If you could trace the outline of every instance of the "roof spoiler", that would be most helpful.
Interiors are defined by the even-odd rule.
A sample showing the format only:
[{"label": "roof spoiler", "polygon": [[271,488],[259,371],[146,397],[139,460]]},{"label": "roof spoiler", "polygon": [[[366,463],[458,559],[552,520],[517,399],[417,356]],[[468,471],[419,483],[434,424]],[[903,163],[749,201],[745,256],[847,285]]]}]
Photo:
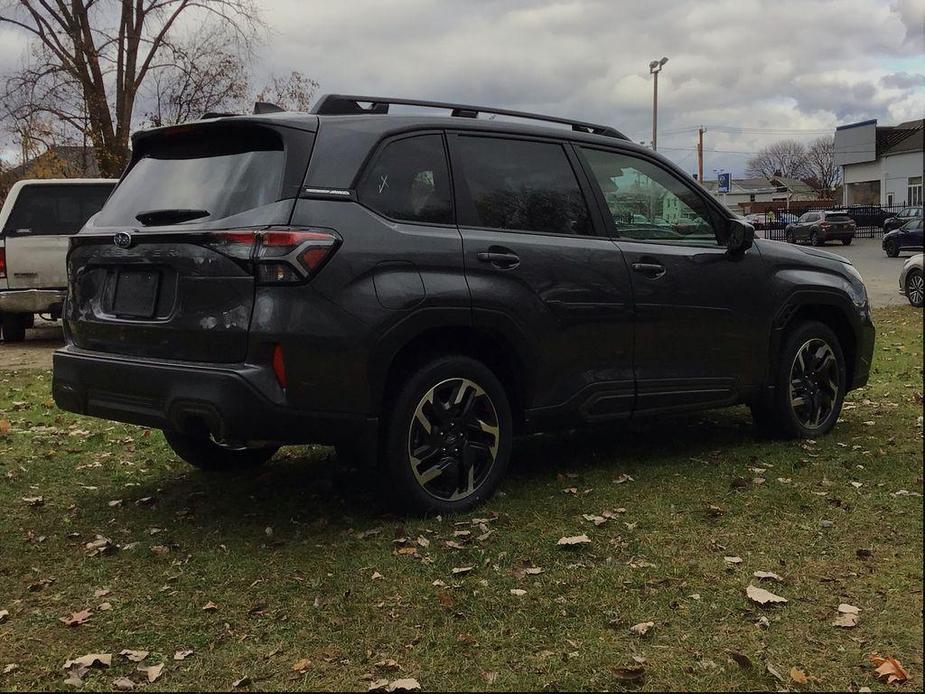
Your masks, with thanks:
[{"label": "roof spoiler", "polygon": [[542,121],[570,126],[573,131],[600,135],[628,140],[626,136],[612,127],[587,122],[540,114],[504,109],[467,105],[454,103],[383,97],[329,94],[322,96],[310,112],[317,115],[356,115],[363,114],[388,115],[390,105],[405,105],[450,110],[452,117],[477,118],[482,113]]}]

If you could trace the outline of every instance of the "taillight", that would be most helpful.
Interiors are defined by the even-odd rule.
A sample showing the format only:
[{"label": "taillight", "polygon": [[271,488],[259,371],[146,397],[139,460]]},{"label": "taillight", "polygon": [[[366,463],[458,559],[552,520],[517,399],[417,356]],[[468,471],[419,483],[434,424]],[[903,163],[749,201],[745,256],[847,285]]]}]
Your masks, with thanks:
[{"label": "taillight", "polygon": [[6,278],[6,256],[5,247],[0,247],[0,279]]},{"label": "taillight", "polygon": [[827,222],[823,222],[825,221],[821,222],[819,226],[822,228],[827,228],[831,225]]},{"label": "taillight", "polygon": [[205,245],[216,251],[237,259],[254,261],[257,282],[275,284],[298,283],[309,279],[316,274],[339,246],[341,239],[333,231],[310,230],[285,228],[249,231],[244,229],[211,233]]}]

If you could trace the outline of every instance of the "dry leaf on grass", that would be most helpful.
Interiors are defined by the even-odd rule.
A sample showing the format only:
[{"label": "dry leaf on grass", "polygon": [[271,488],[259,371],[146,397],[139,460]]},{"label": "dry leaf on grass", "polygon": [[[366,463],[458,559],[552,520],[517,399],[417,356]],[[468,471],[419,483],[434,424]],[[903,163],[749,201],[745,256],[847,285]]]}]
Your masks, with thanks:
[{"label": "dry leaf on grass", "polygon": [[641,666],[637,667],[624,667],[614,668],[612,672],[616,678],[622,683],[633,683],[637,684],[643,682],[645,678],[645,671],[644,667]]},{"label": "dry leaf on grass", "polygon": [[0,419],[0,437],[6,436],[9,432],[11,428],[10,422],[5,419]]},{"label": "dry leaf on grass", "polygon": [[310,659],[306,658],[302,658],[294,662],[291,669],[294,672],[304,673],[306,671],[311,667],[312,663]]},{"label": "dry leaf on grass", "polygon": [[0,624],[2,624],[7,621],[7,620],[9,616],[9,612],[6,610],[0,610]]},{"label": "dry leaf on grass", "polygon": [[59,618],[59,621],[70,627],[75,627],[85,623],[92,617],[92,612],[87,609],[72,613],[70,617],[65,617]]},{"label": "dry leaf on grass", "polygon": [[376,663],[375,666],[378,669],[389,671],[395,671],[400,669],[399,663],[395,660],[391,658],[388,658],[383,660]]},{"label": "dry leaf on grass", "polygon": [[214,602],[210,601],[209,601],[200,609],[203,611],[215,611],[219,608],[218,607]]},{"label": "dry leaf on grass", "polygon": [[405,678],[403,679],[399,679],[392,682],[387,686],[386,691],[390,692],[413,691],[420,691],[421,686],[417,680],[412,678]]},{"label": "dry leaf on grass", "polygon": [[251,684],[251,678],[245,675],[245,676],[232,682],[232,688],[240,688],[248,686]]},{"label": "dry leaf on grass", "polygon": [[763,605],[771,603],[786,603],[787,600],[768,591],[751,585],[749,585],[746,590],[747,597],[756,603]]},{"label": "dry leaf on grass", "polygon": [[22,501],[28,506],[33,507],[38,507],[43,506],[45,501],[43,496],[36,496],[34,497],[22,497]]},{"label": "dry leaf on grass", "polygon": [[733,565],[742,563],[744,561],[740,557],[736,556],[724,556],[724,561],[729,564],[733,564]]},{"label": "dry leaf on grass", "polygon": [[796,667],[791,667],[789,674],[790,678],[794,683],[802,685],[808,683],[809,679],[804,672],[800,669]]},{"label": "dry leaf on grass", "polygon": [[177,650],[174,654],[173,659],[176,661],[181,661],[194,654],[194,650],[190,649],[185,649],[183,650]]},{"label": "dry leaf on grass", "polygon": [[149,683],[153,683],[159,679],[162,674],[164,668],[163,664],[154,665],[146,667],[144,666],[138,666],[137,671],[145,674]]},{"label": "dry leaf on grass", "polygon": [[134,662],[140,662],[149,656],[149,651],[145,650],[138,650],[124,649],[118,654]]},{"label": "dry leaf on grass", "polygon": [[586,544],[589,544],[591,541],[585,533],[580,535],[560,538],[557,543],[558,546],[574,546]]},{"label": "dry leaf on grass", "polygon": [[96,666],[105,667],[111,667],[112,654],[106,653],[92,653],[73,659],[68,659],[64,664],[63,669],[68,670],[75,666],[88,668]]},{"label": "dry leaf on grass", "polygon": [[468,566],[464,567],[453,567],[451,573],[454,575],[462,575],[470,573],[474,568],[473,566]]},{"label": "dry leaf on grass", "polygon": [[525,595],[528,591],[521,589],[511,589],[509,594],[516,596],[521,596]]},{"label": "dry leaf on grass", "polygon": [[783,578],[777,574],[773,572],[759,571],[755,571],[752,576],[759,579],[768,579],[777,581],[782,583]]},{"label": "dry leaf on grass", "polygon": [[726,650],[727,653],[733,661],[735,661],[741,668],[746,669],[750,669],[753,665],[751,660],[746,655],[736,651],[732,650]]},{"label": "dry leaf on grass", "polygon": [[629,629],[631,633],[637,636],[644,636],[655,626],[654,622],[650,622],[637,623]]},{"label": "dry leaf on grass", "polygon": [[882,657],[876,654],[872,654],[869,659],[875,667],[876,676],[881,680],[889,684],[896,683],[902,684],[910,679],[908,672],[903,667],[900,661],[893,657]]},{"label": "dry leaf on grass", "polygon": [[130,691],[134,689],[136,685],[133,681],[126,677],[121,677],[113,681],[113,687],[120,691]]}]

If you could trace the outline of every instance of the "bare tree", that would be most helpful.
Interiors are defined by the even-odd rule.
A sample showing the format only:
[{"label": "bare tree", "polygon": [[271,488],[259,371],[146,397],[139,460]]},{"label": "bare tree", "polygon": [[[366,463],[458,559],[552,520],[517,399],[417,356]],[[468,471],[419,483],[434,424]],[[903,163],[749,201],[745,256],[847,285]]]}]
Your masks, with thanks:
[{"label": "bare tree", "polygon": [[232,31],[224,24],[214,23],[204,26],[165,48],[164,67],[151,75],[141,99],[149,105],[144,122],[150,126],[173,125],[200,118],[204,113],[235,110],[245,101],[249,93],[249,79],[246,56],[240,51]]},{"label": "bare tree", "polygon": [[806,152],[806,163],[807,173],[806,182],[821,195],[831,197],[834,189],[841,179],[841,168],[835,162],[835,145],[834,136],[823,136],[818,138],[809,145]]},{"label": "bare tree", "polygon": [[147,78],[164,68],[165,51],[174,44],[181,27],[181,19],[201,22],[210,17],[231,27],[242,46],[249,47],[264,27],[255,0],[8,0],[0,13],[0,23],[14,26],[32,37],[31,59],[19,72],[8,79],[4,97],[15,95],[17,87],[29,86],[33,98],[26,108],[30,113],[50,115],[77,129],[84,122],[94,146],[101,174],[105,176],[117,176],[127,163],[130,133],[138,94]]},{"label": "bare tree", "polygon": [[256,100],[275,104],[287,110],[296,111],[309,111],[311,101],[318,89],[319,84],[298,71],[293,71],[286,77],[272,76],[263,89],[258,92]]},{"label": "bare tree", "polygon": [[797,140],[782,140],[762,148],[759,152],[749,159],[746,165],[746,175],[769,178],[779,176],[790,178],[801,179],[807,175],[806,158],[806,147]]}]

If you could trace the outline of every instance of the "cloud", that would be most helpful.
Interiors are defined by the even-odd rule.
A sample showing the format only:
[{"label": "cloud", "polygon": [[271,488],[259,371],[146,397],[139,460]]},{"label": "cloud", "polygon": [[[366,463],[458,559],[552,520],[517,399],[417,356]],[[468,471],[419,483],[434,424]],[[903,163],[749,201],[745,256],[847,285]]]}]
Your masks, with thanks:
[{"label": "cloud", "polygon": [[888,88],[907,89],[918,87],[925,86],[925,74],[911,74],[907,72],[897,72],[883,76],[880,81],[883,86]]}]

